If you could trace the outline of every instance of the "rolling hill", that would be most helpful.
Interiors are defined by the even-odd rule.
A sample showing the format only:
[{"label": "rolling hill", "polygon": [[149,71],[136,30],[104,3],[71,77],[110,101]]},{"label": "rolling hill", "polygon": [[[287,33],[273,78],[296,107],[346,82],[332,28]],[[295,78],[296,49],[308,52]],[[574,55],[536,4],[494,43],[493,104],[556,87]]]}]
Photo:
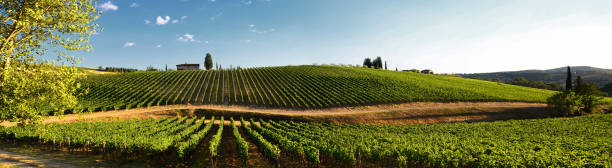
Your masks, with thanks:
[{"label": "rolling hill", "polygon": [[[505,82],[510,81],[517,78],[523,77],[531,81],[539,81],[555,83],[562,85],[565,85],[566,75],[566,67],[562,67],[553,69],[545,70],[531,70],[513,71],[499,72],[485,73],[463,74],[456,74],[467,78],[494,79],[498,79]],[[605,69],[586,66],[574,66],[576,67],[571,67],[574,77],[581,76],[584,81],[589,82],[596,82],[601,88],[607,84],[612,83],[612,69]]]},{"label": "rolling hill", "polygon": [[96,111],[176,104],[207,104],[240,105],[285,108],[306,108],[304,109],[410,102],[459,102],[463,101],[480,102],[500,101],[505,102],[544,102],[547,97],[555,92],[550,91],[479,80],[448,76],[358,68],[329,66],[306,66],[297,66],[268,67],[226,70],[192,71],[135,72],[105,75],[90,75],[83,83],[89,90],[88,94],[80,97],[83,110]]}]

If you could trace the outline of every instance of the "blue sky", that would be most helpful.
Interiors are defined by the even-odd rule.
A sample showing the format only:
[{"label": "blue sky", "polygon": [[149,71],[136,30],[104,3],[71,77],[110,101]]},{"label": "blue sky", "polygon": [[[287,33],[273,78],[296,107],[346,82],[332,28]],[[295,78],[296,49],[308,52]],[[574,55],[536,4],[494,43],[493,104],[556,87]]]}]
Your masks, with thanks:
[{"label": "blue sky", "polygon": [[361,64],[364,58],[380,56],[387,61],[390,69],[423,69],[427,68],[446,73],[463,73],[552,68],[568,65],[586,65],[612,69],[612,1],[530,0],[505,1],[491,0],[420,0],[416,1],[410,0],[124,0],[110,1],[100,0],[97,7],[104,12],[97,21],[104,30],[92,36],[93,52],[77,54],[84,60],[79,66],[93,67],[102,66],[129,67],[142,69],[150,65],[163,69],[166,64],[171,68],[180,63],[202,63],[205,53],[210,52],[214,60],[224,67],[235,66],[249,67],[312,64]]}]

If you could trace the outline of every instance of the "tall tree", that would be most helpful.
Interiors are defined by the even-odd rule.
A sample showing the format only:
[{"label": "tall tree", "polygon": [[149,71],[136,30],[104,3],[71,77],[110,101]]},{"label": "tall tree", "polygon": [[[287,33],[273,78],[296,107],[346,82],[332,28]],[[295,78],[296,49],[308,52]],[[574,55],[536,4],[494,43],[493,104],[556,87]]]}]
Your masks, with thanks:
[{"label": "tall tree", "polygon": [[207,53],[205,57],[204,66],[207,69],[205,70],[209,70],[212,69],[213,65],[213,62],[212,57],[210,53]]},{"label": "tall tree", "polygon": [[387,70],[387,62],[386,60],[384,64],[385,70]]},{"label": "tall tree", "polygon": [[[84,93],[77,80],[85,75],[74,66],[79,61],[67,53],[79,50],[90,51],[89,39],[91,34],[100,31],[99,26],[93,22],[98,18],[99,13],[94,6],[95,2],[90,0],[1,0],[0,5],[0,121],[18,121],[22,124],[27,123],[38,123],[51,111],[61,114],[64,110],[78,108],[76,95]],[[52,62],[46,55],[48,50],[54,51],[59,57]]]},{"label": "tall tree", "polygon": [[372,62],[375,69],[383,68],[383,65],[381,57],[380,56],[376,58],[372,61]]},{"label": "tall tree", "polygon": [[372,66],[372,60],[369,58],[365,58],[363,65],[365,67],[371,68]]},{"label": "tall tree", "polygon": [[567,66],[567,70],[566,85],[566,91],[568,91],[572,90],[572,82],[571,71],[570,66]]}]

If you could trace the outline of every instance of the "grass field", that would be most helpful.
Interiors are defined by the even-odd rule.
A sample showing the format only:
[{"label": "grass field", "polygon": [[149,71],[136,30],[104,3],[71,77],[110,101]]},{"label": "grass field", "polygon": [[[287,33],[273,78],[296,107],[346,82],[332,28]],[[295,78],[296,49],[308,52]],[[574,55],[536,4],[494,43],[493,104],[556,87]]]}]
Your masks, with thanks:
[{"label": "grass field", "polygon": [[[248,153],[261,153],[269,163],[299,166],[317,165],[326,167],[341,166],[372,166],[395,167],[399,166],[454,167],[611,167],[611,162],[612,114],[567,118],[520,120],[472,123],[457,123],[426,125],[375,125],[312,123],[285,121],[259,120],[242,120],[238,127],[225,125],[225,132],[212,117],[206,123],[204,118],[175,117],[156,120],[138,120],[103,122],[81,122],[65,124],[47,124],[37,127],[9,127],[0,129],[0,134],[4,141],[18,140],[22,143],[43,144],[61,149],[69,148],[74,151],[85,151],[94,153],[102,151],[109,157],[132,157],[140,155],[156,155],[168,157],[175,162],[182,163],[192,158],[193,152],[204,149],[206,157],[212,160],[225,160],[229,157],[239,163],[248,163],[250,158]],[[244,149],[250,145],[257,145],[257,150]]]},{"label": "grass field", "polygon": [[270,67],[226,70],[192,71],[138,72],[107,75],[89,75],[84,84],[89,89],[89,93],[81,98],[82,111],[99,111],[176,104],[205,104],[242,105],[283,108],[298,108],[307,109],[410,102],[457,102],[464,101],[487,102],[497,101],[510,102],[545,102],[546,98],[555,92],[493,82],[439,75],[432,75],[408,72],[389,71],[360,68],[329,66],[285,66],[281,67]]}]

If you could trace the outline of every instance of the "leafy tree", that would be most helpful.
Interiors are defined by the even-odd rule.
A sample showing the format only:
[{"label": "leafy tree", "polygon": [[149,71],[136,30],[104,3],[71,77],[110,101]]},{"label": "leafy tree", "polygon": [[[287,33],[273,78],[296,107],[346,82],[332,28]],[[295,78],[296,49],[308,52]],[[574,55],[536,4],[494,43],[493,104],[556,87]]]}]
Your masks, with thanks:
[{"label": "leafy tree", "polygon": [[205,70],[209,70],[212,69],[213,65],[213,62],[212,57],[210,53],[207,53],[205,57],[204,66],[207,69]]},{"label": "leafy tree", "polygon": [[373,66],[372,64],[372,66],[376,69],[384,68],[383,67],[383,65],[381,57],[378,57],[372,61]]},{"label": "leafy tree", "polygon": [[549,110],[553,115],[558,116],[570,116],[579,115],[582,107],[583,107],[582,101],[581,100],[581,96],[578,95],[571,91],[563,91],[565,92],[558,93],[554,95],[547,99],[547,106]]},{"label": "leafy tree", "polygon": [[567,66],[567,72],[566,83],[565,88],[566,86],[566,91],[572,90],[572,80],[570,66]]},{"label": "leafy tree", "polygon": [[[22,124],[29,123],[39,123],[50,111],[60,114],[67,109],[77,108],[77,95],[85,92],[77,81],[84,76],[74,65],[79,61],[66,52],[79,50],[90,51],[89,38],[92,33],[99,31],[98,25],[93,22],[99,15],[92,0],[38,0],[34,1],[20,0],[1,0],[0,6],[0,121],[18,121]],[[46,61],[44,56],[50,48],[58,55],[57,62]]]},{"label": "leafy tree", "polygon": [[371,68],[372,66],[372,60],[370,58],[366,58],[364,61],[363,66],[366,67]]},{"label": "leafy tree", "polygon": [[604,99],[601,97],[605,95],[605,93],[600,91],[597,86],[596,83],[592,82],[585,83],[580,80],[577,80],[577,84],[575,88],[576,91],[575,91],[577,95],[581,96],[581,101],[583,106],[581,110],[586,113],[595,113],[599,112],[599,111],[598,107],[604,104],[600,101]]}]

